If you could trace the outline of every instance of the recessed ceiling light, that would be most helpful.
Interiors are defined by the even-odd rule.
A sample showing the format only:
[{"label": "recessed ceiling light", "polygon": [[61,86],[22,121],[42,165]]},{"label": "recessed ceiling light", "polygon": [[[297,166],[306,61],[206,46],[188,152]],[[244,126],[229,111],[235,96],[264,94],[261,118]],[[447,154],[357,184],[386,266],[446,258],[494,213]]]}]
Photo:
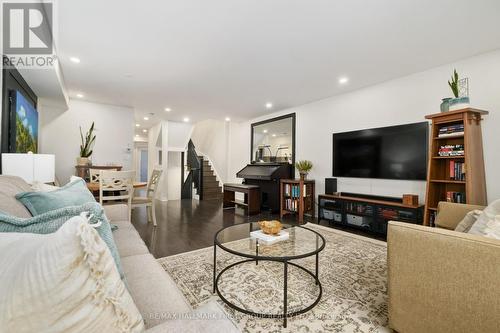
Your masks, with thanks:
[{"label": "recessed ceiling light", "polygon": [[265,129],[264,128],[263,133],[267,133],[268,131],[269,130]]},{"label": "recessed ceiling light", "polygon": [[134,126],[139,127],[140,127],[140,124],[138,123]]},{"label": "recessed ceiling light", "polygon": [[266,108],[268,109],[272,109],[273,108],[273,104],[271,102],[267,102],[265,105]]},{"label": "recessed ceiling light", "polygon": [[276,134],[272,134],[272,137],[276,137],[277,135]]},{"label": "recessed ceiling light", "polygon": [[346,84],[349,80],[349,78],[347,77],[340,77],[338,81],[340,84]]},{"label": "recessed ceiling light", "polygon": [[226,117],[225,120],[227,122],[229,122],[231,119],[228,117]]},{"label": "recessed ceiling light", "polygon": [[70,61],[74,63],[80,63],[81,61],[79,58],[75,57],[70,57]]},{"label": "recessed ceiling light", "polygon": [[143,129],[143,132],[146,133],[147,133],[147,129]]},{"label": "recessed ceiling light", "polygon": [[147,121],[148,119],[149,121],[149,117],[145,116],[147,117],[142,118]]},{"label": "recessed ceiling light", "polygon": [[79,93],[75,95],[77,96],[75,97],[82,98],[85,96],[83,94]]},{"label": "recessed ceiling light", "polygon": [[190,119],[188,117],[184,117],[186,118],[183,118],[184,123],[185,122],[189,122]]},{"label": "recessed ceiling light", "polygon": [[169,112],[171,111],[171,108],[167,107],[164,109],[164,111]]},{"label": "recessed ceiling light", "polygon": [[139,134],[136,134],[135,137],[139,137]]}]

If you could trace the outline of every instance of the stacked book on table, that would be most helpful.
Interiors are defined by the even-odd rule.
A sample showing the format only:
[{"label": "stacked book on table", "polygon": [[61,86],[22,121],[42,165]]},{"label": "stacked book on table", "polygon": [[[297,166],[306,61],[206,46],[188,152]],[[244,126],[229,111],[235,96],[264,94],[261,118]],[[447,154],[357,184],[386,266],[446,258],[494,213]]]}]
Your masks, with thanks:
[{"label": "stacked book on table", "polygon": [[265,245],[271,245],[281,241],[287,240],[289,237],[289,235],[288,231],[282,230],[276,235],[272,235],[264,233],[262,230],[256,230],[258,231],[254,231],[250,232],[250,238],[260,240],[258,241],[262,243]]},{"label": "stacked book on table", "polygon": [[455,124],[457,125],[453,125],[445,126],[440,128],[439,131],[438,137],[442,138],[458,136],[463,136],[464,134],[464,125],[462,124]]},{"label": "stacked book on table", "polygon": [[438,155],[442,157],[451,157],[458,156],[456,157],[464,156],[464,145],[462,144],[449,144],[447,145],[441,145],[438,152]]}]

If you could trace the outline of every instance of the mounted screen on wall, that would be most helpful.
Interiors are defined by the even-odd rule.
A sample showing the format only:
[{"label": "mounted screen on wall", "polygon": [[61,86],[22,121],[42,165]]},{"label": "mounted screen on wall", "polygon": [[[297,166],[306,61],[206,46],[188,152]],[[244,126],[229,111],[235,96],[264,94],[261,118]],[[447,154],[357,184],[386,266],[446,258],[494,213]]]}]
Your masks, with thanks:
[{"label": "mounted screen on wall", "polygon": [[38,153],[38,113],[34,106],[25,98],[21,92],[17,91],[11,91],[11,119],[12,123],[10,129],[12,142],[15,142],[15,147],[14,152],[19,153],[25,153],[29,152]]},{"label": "mounted screen on wall", "polygon": [[342,177],[369,178],[411,180],[426,180],[427,172],[428,140],[428,122],[421,122],[412,124],[370,129],[333,134],[333,177]]}]

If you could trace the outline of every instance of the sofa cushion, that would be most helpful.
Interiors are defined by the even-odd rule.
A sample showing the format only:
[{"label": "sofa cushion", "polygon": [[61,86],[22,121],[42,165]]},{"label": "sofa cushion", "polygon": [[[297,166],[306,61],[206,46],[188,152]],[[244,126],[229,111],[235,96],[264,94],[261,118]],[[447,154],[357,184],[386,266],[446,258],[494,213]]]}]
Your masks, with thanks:
[{"label": "sofa cushion", "polygon": [[192,310],[184,297],[170,276],[165,272],[151,254],[144,254],[143,255],[129,256],[122,259],[122,263],[130,293],[143,317],[147,328],[155,326],[174,317],[175,315],[188,313]]},{"label": "sofa cushion", "polygon": [[145,254],[149,253],[148,249],[138,233],[131,223],[124,221],[115,221],[115,225],[117,225],[117,229],[113,231],[113,235],[115,242],[119,255],[123,258],[129,256]]},{"label": "sofa cushion", "polygon": [[474,224],[469,231],[470,234],[485,236],[486,234],[486,229],[489,221],[494,221],[496,215],[500,215],[500,199],[493,202],[487,206],[479,216],[477,220]]},{"label": "sofa cushion", "polygon": [[71,182],[60,188],[49,192],[24,192],[16,194],[16,198],[23,203],[33,216],[41,214],[53,210],[70,206],[76,206],[91,202],[95,202],[95,199],[83,180],[80,179],[73,182]]},{"label": "sofa cushion", "polygon": [[15,195],[21,192],[30,191],[31,187],[22,179],[20,177],[12,176],[0,175],[0,211],[18,217],[27,218],[32,216],[28,209],[20,202],[15,198]]},{"label": "sofa cushion", "polygon": [[44,235],[24,233],[0,233],[0,296],[0,331],[5,332],[141,332],[144,328],[142,317],[119,276],[109,251],[97,233],[84,216],[77,216],[69,220],[55,233]]},{"label": "sofa cushion", "polygon": [[172,332],[195,333],[207,333],[211,332],[224,333],[237,333],[241,332],[237,326],[232,322],[229,316],[225,313],[223,309],[216,301],[212,299],[198,308],[194,311],[184,318],[173,319],[147,330],[146,333],[161,333]]},{"label": "sofa cushion", "polygon": [[465,233],[469,232],[469,231],[473,225],[475,223],[482,212],[483,211],[477,210],[473,210],[469,212],[468,212],[461,222],[456,226],[455,231],[459,232],[463,232]]},{"label": "sofa cushion", "polygon": [[94,202],[78,206],[74,206],[62,208],[38,215],[34,217],[24,218],[17,217],[0,213],[0,232],[9,232],[45,234],[56,232],[61,227],[72,217],[78,216],[82,213],[88,213],[91,217],[91,223],[101,223],[96,229],[103,240],[111,252],[121,276],[123,279],[123,272],[121,266],[120,257],[115,244],[109,223],[100,204]]}]

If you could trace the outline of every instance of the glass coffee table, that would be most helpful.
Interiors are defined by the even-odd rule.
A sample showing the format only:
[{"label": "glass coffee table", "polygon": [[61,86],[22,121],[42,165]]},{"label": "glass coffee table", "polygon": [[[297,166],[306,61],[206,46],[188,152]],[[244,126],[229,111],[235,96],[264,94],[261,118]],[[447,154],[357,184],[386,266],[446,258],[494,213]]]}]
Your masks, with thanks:
[{"label": "glass coffee table", "polygon": [[[283,318],[283,327],[287,327],[287,318],[302,314],[312,309],[320,301],[322,294],[322,287],[319,278],[319,253],[325,248],[325,240],[322,235],[306,227],[283,224],[283,229],[289,233],[289,238],[267,246],[260,240],[250,238],[250,232],[260,230],[258,222],[251,222],[225,227],[216,233],[214,239],[213,291],[213,293],[217,293],[221,300],[233,309],[246,314],[263,318]],[[225,272],[236,266],[252,262],[258,265],[260,261],[269,261],[278,264],[283,264],[284,274],[283,289],[283,314],[262,313],[254,312],[236,305],[222,295],[219,285],[219,281]],[[288,270],[288,265],[292,265],[302,270],[312,277],[318,289],[318,296],[309,306],[291,312],[287,312]],[[217,247],[223,250],[244,259],[231,264],[217,272]],[[290,261],[304,258],[315,256],[315,273],[296,263]]]}]

